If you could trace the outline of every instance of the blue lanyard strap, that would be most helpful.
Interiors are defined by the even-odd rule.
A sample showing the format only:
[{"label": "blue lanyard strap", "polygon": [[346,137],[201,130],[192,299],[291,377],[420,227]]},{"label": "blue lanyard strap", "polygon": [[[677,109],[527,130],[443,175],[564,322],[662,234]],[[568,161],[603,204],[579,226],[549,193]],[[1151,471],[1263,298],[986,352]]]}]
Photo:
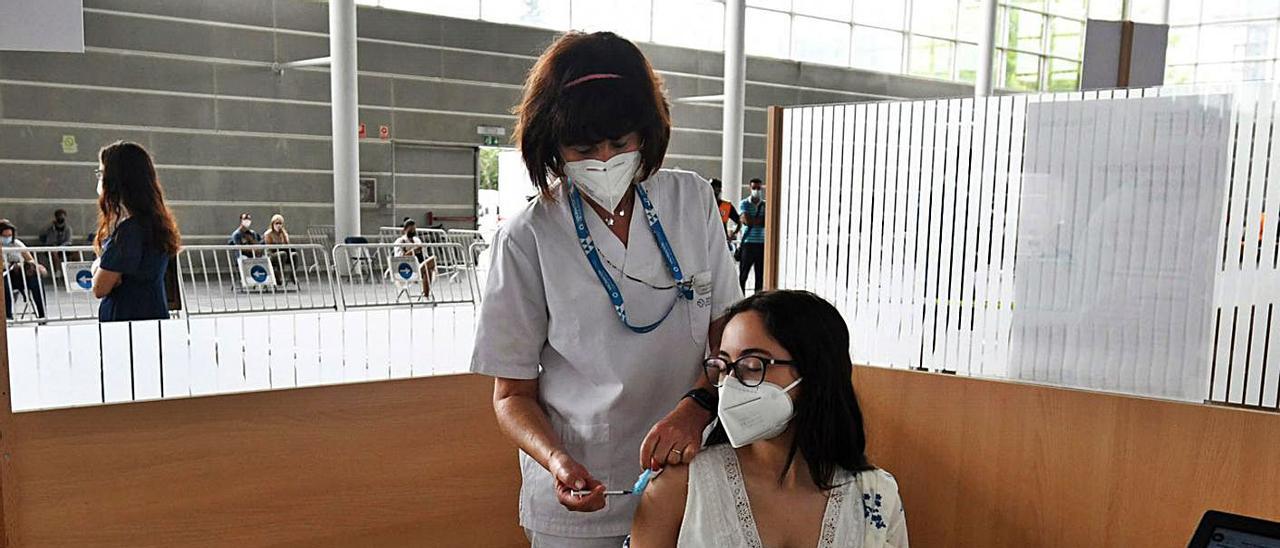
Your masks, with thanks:
[{"label": "blue lanyard strap", "polygon": [[635,188],[644,209],[647,222],[674,280],[678,289],[678,294],[661,318],[649,325],[635,326],[628,321],[624,300],[615,281],[603,266],[599,253],[586,225],[585,217],[579,191],[571,185],[569,190],[570,206],[577,235],[583,252],[609,297],[619,318],[625,326],[637,333],[647,333],[653,331],[669,316],[679,298],[693,299],[692,284],[684,280],[677,260],[658,218],[646,193],[638,183]]}]

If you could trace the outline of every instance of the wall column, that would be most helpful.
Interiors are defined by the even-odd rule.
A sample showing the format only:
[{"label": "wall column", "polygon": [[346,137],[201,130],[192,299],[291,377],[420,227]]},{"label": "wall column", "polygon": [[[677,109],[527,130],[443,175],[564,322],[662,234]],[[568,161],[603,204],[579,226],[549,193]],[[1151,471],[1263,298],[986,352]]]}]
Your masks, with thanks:
[{"label": "wall column", "polygon": [[331,97],[333,158],[333,188],[335,243],[342,243],[346,237],[360,234],[361,230],[358,187],[359,171],[358,126],[357,52],[356,8],[353,0],[329,0],[329,8]]},{"label": "wall column", "polygon": [[722,198],[735,204],[741,199],[744,181],[742,177],[745,82],[745,0],[725,0],[724,53],[724,83],[722,159],[721,178],[724,182]]},{"label": "wall column", "polygon": [[997,0],[983,0],[982,7],[982,26],[979,38],[978,49],[979,60],[975,83],[974,93],[976,97],[985,97],[991,95],[993,88],[993,72],[997,25]]}]

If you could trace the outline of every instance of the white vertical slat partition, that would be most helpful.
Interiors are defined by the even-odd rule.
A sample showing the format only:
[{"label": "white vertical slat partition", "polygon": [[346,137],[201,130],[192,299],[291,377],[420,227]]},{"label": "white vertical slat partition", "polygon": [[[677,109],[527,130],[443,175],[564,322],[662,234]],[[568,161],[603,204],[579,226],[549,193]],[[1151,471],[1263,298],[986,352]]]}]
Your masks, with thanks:
[{"label": "white vertical slat partition", "polygon": [[322,384],[372,381],[467,371],[474,342],[475,312],[471,305],[456,306],[383,308],[316,313],[312,312],[193,317],[177,320],[35,326],[10,326],[8,330],[12,410],[20,411],[311,386]]},{"label": "white vertical slat partition", "polygon": [[1270,147],[1276,110],[1270,90],[1260,87],[1245,90],[1157,89],[792,107],[783,111],[778,280],[782,287],[811,289],[835,303],[850,326],[853,359],[860,363],[1004,377],[1186,399],[1275,407],[1280,389],[1280,364],[1267,361],[1280,333],[1271,318],[1280,295],[1280,231],[1265,219],[1280,195],[1269,169],[1280,147]]}]

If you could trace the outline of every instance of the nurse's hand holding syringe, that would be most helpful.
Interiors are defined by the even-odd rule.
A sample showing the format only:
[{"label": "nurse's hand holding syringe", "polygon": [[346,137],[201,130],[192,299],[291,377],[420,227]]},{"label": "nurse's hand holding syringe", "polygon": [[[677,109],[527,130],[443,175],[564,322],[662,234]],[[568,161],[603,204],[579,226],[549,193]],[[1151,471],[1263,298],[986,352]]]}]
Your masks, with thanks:
[{"label": "nurse's hand holding syringe", "polygon": [[[630,489],[622,490],[603,490],[602,495],[609,496],[638,495],[642,494],[652,478],[661,474],[662,469],[655,470],[651,469],[645,469],[639,476],[634,484]],[[595,490],[575,490],[570,492],[575,496],[586,496],[594,494]]]},{"label": "nurse's hand holding syringe", "polygon": [[555,489],[558,501],[568,510],[579,512],[593,512],[604,508],[606,492],[604,485],[598,481],[580,464],[563,452],[555,452],[548,462],[548,469],[556,480]]}]

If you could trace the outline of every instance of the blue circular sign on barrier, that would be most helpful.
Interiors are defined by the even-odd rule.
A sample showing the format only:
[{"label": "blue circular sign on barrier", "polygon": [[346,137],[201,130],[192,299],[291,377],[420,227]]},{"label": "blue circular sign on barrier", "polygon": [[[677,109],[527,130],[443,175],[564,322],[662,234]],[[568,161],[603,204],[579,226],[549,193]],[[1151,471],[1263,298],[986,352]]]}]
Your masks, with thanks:
[{"label": "blue circular sign on barrier", "polygon": [[77,271],[74,278],[77,285],[81,288],[87,290],[92,288],[92,272],[86,268],[81,270]]},{"label": "blue circular sign on barrier", "polygon": [[398,268],[398,273],[401,278],[405,280],[410,280],[413,276],[413,270],[410,264],[406,262],[401,262]]},{"label": "blue circular sign on barrier", "polygon": [[261,284],[266,282],[268,278],[268,272],[262,265],[252,265],[249,272],[251,278],[257,283]]}]

